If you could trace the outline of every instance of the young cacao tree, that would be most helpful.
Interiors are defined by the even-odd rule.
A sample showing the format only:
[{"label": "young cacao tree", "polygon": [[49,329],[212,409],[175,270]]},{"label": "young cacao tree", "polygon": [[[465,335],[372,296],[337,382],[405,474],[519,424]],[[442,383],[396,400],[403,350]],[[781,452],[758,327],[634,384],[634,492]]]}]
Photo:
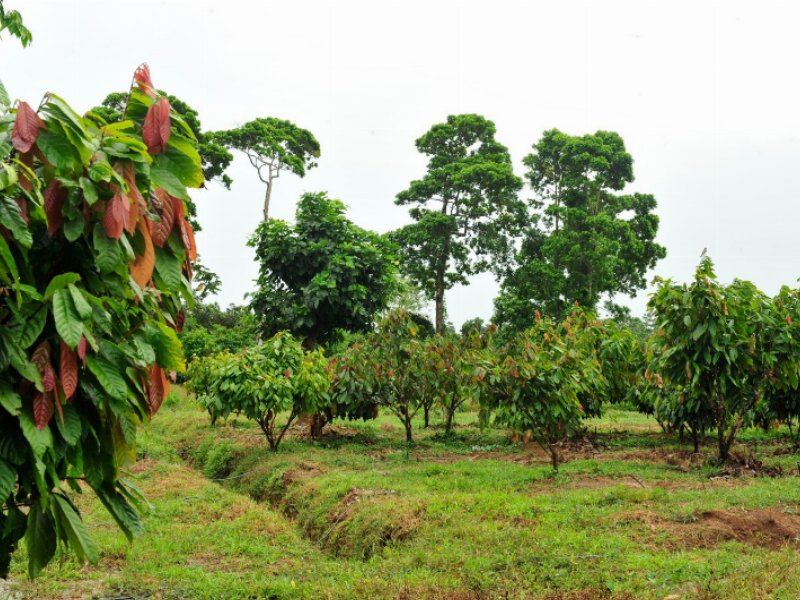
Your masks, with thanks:
[{"label": "young cacao tree", "polygon": [[557,471],[560,460],[559,445],[580,428],[586,411],[581,403],[581,397],[595,397],[599,386],[605,385],[604,378],[591,338],[583,334],[580,326],[583,316],[573,314],[561,323],[554,323],[537,314],[534,327],[517,336],[509,346],[500,352],[489,378],[491,392],[485,395],[489,407],[494,410],[496,421],[510,427],[519,433],[530,432],[534,440],[549,453],[553,469]]},{"label": "young cacao tree", "polygon": [[[220,417],[225,418],[232,414],[241,414],[259,424],[272,450],[277,450],[289,427],[296,417],[305,414],[315,414],[325,408],[329,399],[328,363],[322,351],[305,352],[301,343],[286,332],[281,332],[260,345],[249,348],[237,354],[224,353],[192,361],[189,374],[190,388],[209,412],[213,420]],[[288,413],[282,426],[277,423],[281,413]]]},{"label": "young cacao tree", "polygon": [[730,450],[740,430],[751,422],[754,408],[762,402],[769,391],[797,389],[800,369],[800,324],[792,318],[793,307],[786,307],[785,296],[771,299],[747,281],[735,280],[729,285],[719,284],[708,256],[701,261],[692,283],[679,285],[663,280],[649,303],[656,316],[656,333],[652,339],[656,357],[652,369],[681,391],[672,396],[687,414],[707,414],[717,432],[718,458],[724,462],[730,458]]},{"label": "young cacao tree", "polygon": [[80,116],[56,94],[47,94],[37,108],[23,101],[13,103],[0,85],[0,576],[7,577],[11,555],[24,537],[27,548],[29,576],[35,577],[52,558],[60,542],[83,560],[96,561],[98,551],[68,493],[92,489],[130,539],[143,527],[133,506],[137,493],[123,478],[125,465],[135,459],[136,428],[158,410],[169,390],[168,373],[185,367],[177,332],[182,322],[181,297],[191,298],[191,265],[196,256],[193,231],[184,214],[188,188],[203,184],[200,161],[191,132],[171,111],[169,101],[155,93],[146,64],[136,70],[123,121],[102,127]]}]

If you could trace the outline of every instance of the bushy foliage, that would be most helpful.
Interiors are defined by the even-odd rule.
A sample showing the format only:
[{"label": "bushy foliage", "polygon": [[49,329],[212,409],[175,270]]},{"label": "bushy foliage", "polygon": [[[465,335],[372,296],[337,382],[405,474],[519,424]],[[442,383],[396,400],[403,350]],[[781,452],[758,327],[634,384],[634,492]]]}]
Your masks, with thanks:
[{"label": "bushy foliage", "polygon": [[387,307],[395,288],[396,268],[390,246],[382,236],[360,228],[346,218],[344,204],[321,193],[303,195],[298,203],[294,225],[275,219],[261,223],[249,243],[255,250],[259,265],[258,289],[252,296],[251,306],[258,318],[263,335],[268,337],[281,329],[303,338],[307,349],[332,340],[340,328],[350,331],[366,331],[372,327],[374,315]]},{"label": "bushy foliage", "polygon": [[749,282],[737,280],[726,286],[717,281],[710,258],[705,257],[698,266],[693,283],[680,285],[663,280],[649,303],[655,314],[657,331],[653,337],[655,357],[651,370],[677,389],[677,393],[666,396],[673,401],[670,407],[676,418],[695,428],[712,422],[716,430],[719,459],[726,462],[738,432],[752,421],[754,409],[768,397],[777,399],[780,395],[797,389],[800,370],[800,328],[796,318],[796,293],[785,289],[777,298],[771,299]]},{"label": "bushy foliage", "polygon": [[137,493],[121,479],[125,465],[133,461],[137,427],[157,411],[170,387],[166,372],[183,369],[184,360],[175,329],[181,327],[183,299],[191,299],[191,262],[197,257],[192,229],[185,217],[186,188],[203,184],[200,161],[190,129],[170,109],[168,101],[155,93],[146,65],[137,69],[123,121],[107,125],[80,116],[59,97],[49,93],[36,110],[23,101],[13,107],[0,85],[0,381],[0,576],[7,575],[10,557],[23,535],[27,545],[29,574],[33,577],[51,560],[60,542],[84,560],[97,560],[98,553],[67,490],[93,489],[129,539],[142,527],[131,502]]},{"label": "bushy foliage", "polygon": [[581,398],[596,398],[605,384],[603,373],[595,349],[594,335],[586,332],[586,316],[578,310],[562,322],[555,322],[537,315],[534,326],[518,336],[498,354],[496,362],[489,376],[490,390],[485,396],[489,408],[494,410],[496,422],[506,425],[519,432],[530,432],[534,440],[549,452],[553,468],[557,470],[560,458],[558,445],[580,429],[586,411]]},{"label": "bushy foliage", "polygon": [[[266,437],[271,449],[276,450],[292,422],[300,415],[317,413],[328,404],[330,384],[327,361],[321,349],[306,354],[301,343],[286,332],[281,332],[263,343],[235,354],[226,352],[195,360],[190,367],[190,388],[209,412],[213,420],[233,414],[240,414],[257,422]],[[277,425],[281,413],[288,413],[282,426]]]},{"label": "bushy foliage", "polygon": [[249,346],[256,344],[257,330],[257,320],[248,306],[231,305],[223,310],[215,303],[204,303],[198,302],[188,310],[184,326],[179,336],[188,362],[195,358],[208,356],[222,352],[238,352]]}]

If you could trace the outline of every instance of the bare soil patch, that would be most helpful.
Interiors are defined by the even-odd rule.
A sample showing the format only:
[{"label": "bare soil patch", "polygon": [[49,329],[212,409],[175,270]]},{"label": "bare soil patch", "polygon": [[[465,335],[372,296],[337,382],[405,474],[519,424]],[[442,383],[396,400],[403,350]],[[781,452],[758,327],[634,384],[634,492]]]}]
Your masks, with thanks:
[{"label": "bare soil patch", "polygon": [[622,513],[616,518],[619,523],[639,522],[654,533],[667,532],[670,538],[669,545],[675,549],[698,548],[710,548],[724,542],[735,541],[755,547],[776,550],[788,545],[796,545],[800,548],[800,516],[787,513],[785,509],[777,507],[738,512],[717,510],[705,511],[680,522],[663,518],[648,511],[638,511]]}]

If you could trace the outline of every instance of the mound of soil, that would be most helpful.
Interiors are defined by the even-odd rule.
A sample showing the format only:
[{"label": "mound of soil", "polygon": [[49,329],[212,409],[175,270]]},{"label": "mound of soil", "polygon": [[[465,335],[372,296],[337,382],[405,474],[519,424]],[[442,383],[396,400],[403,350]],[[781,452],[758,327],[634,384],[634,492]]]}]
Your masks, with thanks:
[{"label": "mound of soil", "polygon": [[621,523],[639,522],[655,533],[666,531],[671,539],[668,543],[673,549],[700,548],[709,548],[728,541],[737,541],[755,547],[774,549],[779,549],[787,545],[800,545],[800,516],[787,513],[782,509],[773,507],[762,509],[738,512],[715,510],[706,511],[687,519],[679,521],[665,519],[647,511],[626,512],[618,515],[617,521]]}]

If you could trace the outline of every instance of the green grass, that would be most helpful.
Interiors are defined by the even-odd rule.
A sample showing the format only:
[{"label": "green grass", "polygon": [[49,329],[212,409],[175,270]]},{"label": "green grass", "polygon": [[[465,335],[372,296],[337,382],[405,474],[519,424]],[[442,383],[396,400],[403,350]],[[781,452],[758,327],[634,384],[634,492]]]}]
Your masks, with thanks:
[{"label": "green grass", "polygon": [[[60,558],[34,583],[24,582],[24,553],[15,558],[13,583],[24,597],[295,598],[660,598],[800,598],[800,556],[796,542],[770,548],[734,540],[699,544],[690,542],[702,528],[704,511],[722,510],[737,514],[764,508],[800,515],[800,480],[797,476],[720,478],[710,446],[701,457],[691,457],[686,446],[662,434],[652,418],[613,408],[587,425],[594,444],[567,449],[567,461],[554,476],[542,451],[511,442],[507,431],[479,428],[475,414],[460,414],[455,438],[443,440],[440,428],[416,429],[417,442],[408,449],[398,422],[384,416],[373,422],[335,423],[335,433],[316,443],[294,434],[277,453],[270,452],[257,427],[237,418],[213,427],[189,398],[170,401],[143,435],[135,476],[155,508],[146,517],[147,533],[129,546],[96,502],[87,497],[81,504],[103,554],[99,565],[83,567],[70,558]],[[798,456],[774,453],[785,444],[784,432],[747,431],[742,438],[765,463],[795,470]]]}]

